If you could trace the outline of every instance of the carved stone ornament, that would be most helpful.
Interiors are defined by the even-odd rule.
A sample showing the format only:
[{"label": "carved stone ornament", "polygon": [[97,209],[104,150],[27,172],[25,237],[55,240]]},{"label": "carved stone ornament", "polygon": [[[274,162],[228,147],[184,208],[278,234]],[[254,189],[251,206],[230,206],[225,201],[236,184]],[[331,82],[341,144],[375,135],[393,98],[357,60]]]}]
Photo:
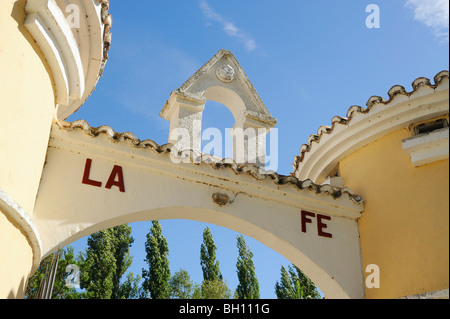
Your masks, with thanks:
[{"label": "carved stone ornament", "polygon": [[217,68],[216,73],[217,76],[219,80],[220,80],[223,82],[228,83],[234,80],[235,71],[234,70],[229,64],[227,64]]}]

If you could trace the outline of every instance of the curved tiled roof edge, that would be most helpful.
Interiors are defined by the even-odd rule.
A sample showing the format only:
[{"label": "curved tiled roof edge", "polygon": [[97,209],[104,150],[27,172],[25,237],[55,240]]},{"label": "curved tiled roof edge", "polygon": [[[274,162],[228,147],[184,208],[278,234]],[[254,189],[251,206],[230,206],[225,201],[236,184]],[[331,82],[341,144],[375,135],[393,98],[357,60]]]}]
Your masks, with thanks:
[{"label": "curved tiled roof edge", "polygon": [[407,92],[403,86],[399,85],[395,85],[391,87],[388,92],[389,100],[385,100],[383,97],[377,96],[373,96],[369,98],[366,104],[367,108],[355,105],[351,106],[348,110],[345,118],[338,116],[334,116],[331,121],[331,126],[324,125],[320,126],[316,134],[308,136],[308,142],[300,147],[300,155],[294,156],[293,170],[293,174],[298,170],[300,165],[304,158],[306,153],[310,151],[314,141],[319,144],[321,137],[325,134],[331,135],[336,125],[349,125],[352,119],[354,113],[368,113],[378,104],[388,104],[398,95],[402,95],[411,96],[420,86],[428,86],[434,89],[437,88],[444,78],[449,78],[449,70],[443,70],[436,74],[434,78],[435,83],[433,86],[429,79],[425,77],[416,78],[412,83],[413,90],[411,92]]},{"label": "curved tiled roof edge", "polygon": [[61,128],[67,130],[74,130],[78,129],[82,130],[85,134],[92,137],[96,137],[101,134],[105,134],[109,139],[115,142],[120,142],[129,141],[134,147],[139,148],[147,148],[151,149],[157,153],[170,153],[173,145],[169,144],[160,145],[152,140],[149,139],[143,140],[138,139],[133,133],[129,132],[119,133],[114,131],[110,126],[104,125],[97,127],[92,127],[84,120],[77,120],[71,123],[67,122],[61,123],[60,121],[56,121],[56,124]]},{"label": "curved tiled roof edge", "polygon": [[[328,184],[320,185],[315,184],[309,179],[302,181],[295,177],[290,175],[289,176],[281,175],[272,171],[265,171],[255,165],[250,163],[244,164],[237,164],[234,160],[226,158],[226,159],[217,160],[212,156],[208,154],[200,154],[201,162],[192,162],[196,164],[204,163],[208,164],[214,169],[229,168],[237,175],[244,174],[248,174],[258,180],[264,180],[268,179],[272,180],[275,185],[285,185],[290,184],[296,186],[299,190],[308,189],[313,190],[316,194],[325,193],[336,199],[346,195],[353,201],[358,204],[362,203],[364,199],[357,195],[349,188],[335,188]],[[60,128],[68,131],[75,130],[82,130],[87,136],[96,137],[103,133],[111,140],[115,142],[123,142],[127,141],[134,147],[148,149],[160,154],[165,153],[170,154],[173,149],[173,145],[169,143],[168,144],[160,145],[151,139],[139,140],[133,133],[129,132],[120,133],[116,132],[109,126],[92,127],[84,120],[78,120],[71,123],[66,122],[62,123],[58,121],[56,123]],[[186,150],[178,154],[178,156],[190,155],[191,159],[199,154],[193,154],[193,150]]]}]

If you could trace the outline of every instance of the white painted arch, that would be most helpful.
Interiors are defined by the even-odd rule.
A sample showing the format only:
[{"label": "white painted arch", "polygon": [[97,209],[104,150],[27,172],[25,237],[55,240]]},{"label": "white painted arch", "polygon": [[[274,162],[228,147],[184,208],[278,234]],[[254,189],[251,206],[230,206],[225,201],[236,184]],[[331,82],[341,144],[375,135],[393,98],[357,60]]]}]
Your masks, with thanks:
[{"label": "white painted arch", "polygon": [[207,100],[214,101],[220,103],[229,109],[233,116],[236,123],[243,120],[241,119],[245,114],[245,105],[243,101],[237,93],[228,88],[221,86],[213,86],[206,89],[203,95]]},{"label": "white painted arch", "polygon": [[[230,162],[222,165],[208,164],[175,164],[170,159],[169,146],[159,146],[151,141],[136,141],[130,133],[117,134],[107,127],[93,129],[82,123],[75,123],[64,129],[55,123],[53,127],[44,171],[32,219],[40,235],[43,255],[49,254],[60,246],[65,245],[99,230],[126,223],[141,221],[172,219],[184,219],[205,222],[228,228],[253,238],[276,251],[301,268],[329,298],[364,298],[361,256],[357,221],[363,209],[362,203],[348,190],[336,191],[329,186],[317,186],[308,181],[300,182],[294,178],[263,174],[254,166],[235,167]],[[306,226],[306,232],[302,232],[301,210],[324,216],[330,219],[322,220],[326,225],[325,231],[332,234],[332,238],[319,236],[315,217]],[[117,165],[122,168],[123,192],[117,184],[107,188],[107,181]],[[227,200],[221,202],[212,200],[219,194]],[[112,179],[117,183],[122,179],[115,174]],[[83,183],[83,177],[93,183]],[[87,170],[88,158],[91,165]]]},{"label": "white painted arch", "polygon": [[[345,299],[352,298],[356,299],[365,298],[362,290],[362,283],[357,280],[360,270],[357,264],[350,268],[347,272],[355,271],[355,273],[345,280],[338,277],[342,276],[337,269],[342,265],[343,260],[338,261],[337,265],[334,265],[336,277],[321,267],[326,263],[331,266],[337,259],[344,259],[340,247],[325,248],[319,243],[312,245],[304,245],[300,248],[286,238],[277,236],[269,230],[246,220],[218,210],[207,209],[199,207],[174,206],[138,212],[129,212],[119,217],[110,219],[100,222],[77,233],[60,243],[60,248],[68,245],[79,239],[87,236],[98,231],[128,223],[158,220],[188,220],[207,223],[226,228],[248,236],[280,254],[299,267],[319,288],[325,295],[326,299]],[[327,261],[310,257],[314,254],[313,250],[321,250],[337,252],[331,256],[327,256]],[[299,225],[298,218],[293,218],[293,225]],[[351,287],[356,281],[360,287]],[[283,235],[288,237],[290,232],[286,231]],[[287,221],[284,217],[280,221]],[[353,225],[348,225],[350,230]],[[352,259],[345,262],[351,263]]]}]

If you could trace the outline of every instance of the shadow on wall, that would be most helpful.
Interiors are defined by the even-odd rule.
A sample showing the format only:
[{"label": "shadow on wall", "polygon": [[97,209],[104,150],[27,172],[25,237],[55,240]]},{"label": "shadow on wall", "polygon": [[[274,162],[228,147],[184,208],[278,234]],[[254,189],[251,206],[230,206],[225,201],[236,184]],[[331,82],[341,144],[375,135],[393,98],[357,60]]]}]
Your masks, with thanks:
[{"label": "shadow on wall", "polygon": [[25,278],[22,278],[21,282],[20,283],[18,291],[11,290],[7,298],[10,299],[23,299],[25,294],[26,282]]}]

